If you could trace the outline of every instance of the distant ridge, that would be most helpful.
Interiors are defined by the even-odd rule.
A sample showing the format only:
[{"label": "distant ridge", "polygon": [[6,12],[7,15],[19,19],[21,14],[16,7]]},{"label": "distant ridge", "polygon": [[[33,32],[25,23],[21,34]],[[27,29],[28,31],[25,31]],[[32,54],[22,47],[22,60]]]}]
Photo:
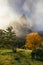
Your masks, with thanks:
[{"label": "distant ridge", "polygon": [[43,34],[43,31],[39,31],[38,33]]}]

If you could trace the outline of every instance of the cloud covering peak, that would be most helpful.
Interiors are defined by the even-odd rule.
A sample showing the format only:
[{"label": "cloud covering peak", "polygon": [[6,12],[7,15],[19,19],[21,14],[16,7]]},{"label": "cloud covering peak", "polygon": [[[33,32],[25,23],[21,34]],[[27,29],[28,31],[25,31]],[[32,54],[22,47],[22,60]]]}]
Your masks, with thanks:
[{"label": "cloud covering peak", "polygon": [[[11,21],[20,16],[23,14],[25,14],[26,17],[31,20],[31,22],[33,26],[33,30],[36,31],[37,30],[38,31],[42,31],[43,29],[43,0],[0,0],[0,22],[1,20],[0,25],[1,28],[6,25],[7,25],[11,22],[8,21]],[[2,23],[1,24],[1,22],[2,22]],[[4,23],[3,24],[3,22],[4,22]],[[35,25],[35,26],[34,27],[34,25]],[[3,25],[3,26],[2,26],[2,25]]]}]

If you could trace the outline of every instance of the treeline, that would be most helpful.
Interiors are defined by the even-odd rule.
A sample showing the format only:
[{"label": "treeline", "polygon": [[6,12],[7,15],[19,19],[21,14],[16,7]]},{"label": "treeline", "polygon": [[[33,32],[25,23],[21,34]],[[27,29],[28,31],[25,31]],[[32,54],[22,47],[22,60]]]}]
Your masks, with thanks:
[{"label": "treeline", "polygon": [[43,45],[43,40],[41,36],[36,32],[31,33],[26,35],[26,37],[22,37],[22,38],[17,37],[15,31],[13,31],[13,27],[11,26],[9,27],[5,30],[0,29],[0,50],[2,48],[6,48],[11,49],[15,52],[16,52],[16,48],[20,48],[31,49],[31,50],[36,49]]},{"label": "treeline", "polygon": [[21,47],[22,48],[24,44],[25,40],[24,38],[18,38],[16,35],[15,31],[13,31],[13,27],[11,26],[9,27],[5,30],[0,29],[0,48],[7,48],[11,49],[16,52],[16,48],[20,47],[19,48]]}]

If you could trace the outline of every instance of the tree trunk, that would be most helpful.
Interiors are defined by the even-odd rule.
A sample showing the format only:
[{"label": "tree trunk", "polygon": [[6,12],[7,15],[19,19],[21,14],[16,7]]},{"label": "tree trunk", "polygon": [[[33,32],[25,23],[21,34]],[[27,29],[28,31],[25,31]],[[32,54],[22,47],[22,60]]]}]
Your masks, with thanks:
[{"label": "tree trunk", "polygon": [[16,53],[17,51],[17,49],[16,48],[12,48],[13,52]]}]

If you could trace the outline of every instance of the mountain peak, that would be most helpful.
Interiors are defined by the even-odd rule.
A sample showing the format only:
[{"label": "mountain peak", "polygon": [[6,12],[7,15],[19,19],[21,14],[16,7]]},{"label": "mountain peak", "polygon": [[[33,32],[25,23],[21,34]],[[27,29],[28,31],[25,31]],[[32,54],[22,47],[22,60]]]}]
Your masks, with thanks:
[{"label": "mountain peak", "polygon": [[23,15],[21,15],[20,19],[26,19],[26,17],[24,13]]}]

